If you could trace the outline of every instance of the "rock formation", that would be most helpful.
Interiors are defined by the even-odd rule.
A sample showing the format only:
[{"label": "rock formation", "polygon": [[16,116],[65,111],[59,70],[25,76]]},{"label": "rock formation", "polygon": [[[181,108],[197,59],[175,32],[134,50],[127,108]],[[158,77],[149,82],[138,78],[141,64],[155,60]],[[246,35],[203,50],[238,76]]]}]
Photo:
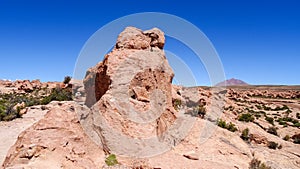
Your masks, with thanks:
[{"label": "rock formation", "polygon": [[35,90],[46,89],[46,88],[50,90],[59,86],[60,87],[64,87],[62,83],[60,82],[40,82],[40,80],[31,80],[33,81],[25,80],[20,80],[12,81],[4,80],[6,81],[0,80],[0,93],[14,93],[12,92],[21,93],[30,93]]},{"label": "rock formation", "polygon": [[87,137],[82,129],[77,117],[77,115],[74,110],[74,106],[69,102],[65,102],[53,107],[45,116],[45,117],[19,135],[18,140],[10,150],[3,164],[4,169],[5,168],[13,167],[11,168],[54,168],[52,169],[61,168],[97,168],[104,165],[104,161],[98,159],[104,158],[104,154],[102,150]]},{"label": "rock formation", "polygon": [[[131,138],[147,138],[155,136],[161,136],[176,119],[176,112],[172,105],[172,79],[174,74],[166,59],[165,55],[162,49],[164,45],[165,38],[163,32],[156,28],[144,32],[136,28],[131,27],[127,27],[119,36],[115,47],[112,52],[106,55],[103,61],[88,70],[84,82],[86,93],[86,105],[91,107],[91,111],[88,115],[92,120],[93,126],[86,126],[88,132],[93,129],[94,134],[90,134],[93,138],[98,137],[109,152],[114,145],[108,146],[113,143],[107,141],[108,138],[113,139],[111,130],[108,126],[113,126],[113,129]],[[108,127],[102,124],[107,123]]]},{"label": "rock formation", "polygon": [[[143,31],[129,26],[119,36],[113,50],[105,56],[104,60],[88,70],[84,82],[72,80],[72,84],[76,101],[64,102],[52,102],[44,107],[39,105],[28,107],[29,114],[33,112],[38,113],[47,111],[46,115],[35,120],[42,119],[27,129],[14,129],[23,131],[19,136],[16,142],[9,150],[2,167],[11,168],[111,168],[104,163],[108,154],[116,154],[119,164],[114,168],[147,168],[151,169],[158,168],[166,169],[181,168],[249,168],[250,160],[257,159],[273,169],[289,168],[296,169],[300,168],[299,125],[300,111],[299,86],[232,86],[228,89],[212,87],[195,87],[187,88],[180,86],[172,86],[173,72],[166,59],[163,51],[164,41],[163,32],[155,28],[147,31]],[[42,85],[37,81],[33,82],[23,81],[13,82],[1,82],[4,86],[23,92],[38,88]],[[247,114],[254,119],[248,122],[240,120],[241,114]],[[223,119],[227,126],[223,128],[217,126],[217,119]],[[202,118],[194,115],[200,111],[201,105]],[[0,130],[0,135],[4,135],[5,130]],[[14,127],[14,121],[5,124],[12,122],[9,126]],[[236,131],[230,130],[236,126]],[[274,132],[269,132],[272,127]],[[247,129],[248,133],[243,133]]]}]

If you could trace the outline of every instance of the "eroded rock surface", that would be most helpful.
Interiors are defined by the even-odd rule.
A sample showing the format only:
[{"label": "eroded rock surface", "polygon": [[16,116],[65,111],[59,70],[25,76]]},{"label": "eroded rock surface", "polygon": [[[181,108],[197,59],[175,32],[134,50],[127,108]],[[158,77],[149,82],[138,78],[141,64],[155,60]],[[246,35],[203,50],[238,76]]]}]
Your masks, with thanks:
[{"label": "eroded rock surface", "polygon": [[109,151],[114,147],[106,140],[111,140],[110,136],[113,135],[109,126],[113,126],[113,130],[117,133],[121,133],[131,138],[146,138],[156,136],[160,136],[176,120],[176,112],[172,105],[172,79],[174,74],[166,59],[165,55],[162,49],[164,45],[164,33],[156,28],[144,32],[136,28],[128,27],[118,37],[115,48],[110,53],[105,56],[104,60],[88,70],[84,82],[86,93],[86,105],[91,107],[91,111],[88,115],[92,122],[93,127],[89,126],[84,127],[96,131],[92,133],[93,137],[98,137]]},{"label": "eroded rock surface", "polygon": [[100,159],[105,157],[102,150],[87,137],[82,128],[75,113],[73,103],[69,102],[64,103],[60,103],[60,106],[52,108],[41,120],[20,134],[16,143],[10,150],[3,164],[4,169],[10,167],[17,168],[66,168],[97,168],[103,165],[104,161]]}]

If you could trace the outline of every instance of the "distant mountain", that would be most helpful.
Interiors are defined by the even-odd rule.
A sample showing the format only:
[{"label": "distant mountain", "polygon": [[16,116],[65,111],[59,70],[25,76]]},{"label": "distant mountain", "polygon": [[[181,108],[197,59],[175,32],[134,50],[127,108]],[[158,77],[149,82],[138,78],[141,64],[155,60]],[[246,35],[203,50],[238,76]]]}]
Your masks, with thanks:
[{"label": "distant mountain", "polygon": [[232,78],[228,80],[226,80],[215,85],[216,86],[241,86],[250,85],[245,82],[241,80]]}]

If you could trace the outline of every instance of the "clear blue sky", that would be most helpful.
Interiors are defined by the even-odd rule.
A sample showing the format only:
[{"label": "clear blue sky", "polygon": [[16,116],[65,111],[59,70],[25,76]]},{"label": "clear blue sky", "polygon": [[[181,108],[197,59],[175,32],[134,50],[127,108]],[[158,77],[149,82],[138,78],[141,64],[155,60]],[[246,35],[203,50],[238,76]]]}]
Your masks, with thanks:
[{"label": "clear blue sky", "polygon": [[[33,0],[0,0],[0,79],[40,79],[44,81],[62,81],[65,75],[72,75],[77,57],[83,45],[94,32],[109,22],[125,15],[141,12],[162,12],[176,15],[189,21],[201,29],[213,43],[222,61],[227,78],[237,78],[252,84],[287,84],[296,85],[300,83],[300,4],[297,0],[267,1],[238,1],[212,0],[208,2],[184,0],[155,0],[149,1],[139,0],[89,1]],[[200,82],[200,84],[207,84],[207,82]]]}]

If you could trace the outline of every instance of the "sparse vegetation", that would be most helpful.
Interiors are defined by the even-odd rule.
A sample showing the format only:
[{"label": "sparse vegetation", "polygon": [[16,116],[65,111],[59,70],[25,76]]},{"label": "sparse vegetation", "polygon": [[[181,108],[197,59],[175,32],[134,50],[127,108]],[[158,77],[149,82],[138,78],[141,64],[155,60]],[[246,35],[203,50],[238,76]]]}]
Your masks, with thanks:
[{"label": "sparse vegetation", "polygon": [[278,143],[271,141],[269,141],[268,144],[268,148],[273,149],[279,148],[278,147]]},{"label": "sparse vegetation", "polygon": [[285,121],[279,120],[278,121],[280,125],[287,125]]},{"label": "sparse vegetation", "polygon": [[178,99],[174,99],[172,102],[174,108],[177,112],[181,107],[182,105],[182,101]]},{"label": "sparse vegetation", "polygon": [[267,111],[277,111],[286,110],[290,111],[289,107],[285,105],[281,106],[283,107],[278,106],[275,108],[274,109],[268,106],[264,105],[263,104],[263,109]]},{"label": "sparse vegetation", "polygon": [[226,128],[227,124],[226,126],[226,121],[225,121],[221,119],[220,118],[217,122],[217,125],[222,128]]},{"label": "sparse vegetation", "polygon": [[249,122],[253,122],[254,121],[254,117],[250,114],[249,113],[245,113],[245,114],[240,115],[238,119],[240,121]]},{"label": "sparse vegetation", "polygon": [[259,105],[255,105],[257,109],[261,110],[263,108]]},{"label": "sparse vegetation", "polygon": [[243,130],[241,136],[240,136],[244,141],[248,141],[249,139],[249,129],[247,128]]},{"label": "sparse vegetation", "polygon": [[271,124],[274,125],[274,118],[266,116],[265,119],[267,121]]},{"label": "sparse vegetation", "polygon": [[265,105],[263,105],[263,109],[266,111],[271,111],[272,109],[272,108]]},{"label": "sparse vegetation", "polygon": [[0,121],[8,121],[21,117],[20,112],[23,107],[19,106],[16,107],[17,104],[20,104],[24,102],[25,106],[29,105],[27,100],[28,100],[24,94],[21,94],[12,93],[8,94],[0,94]]},{"label": "sparse vegetation", "polygon": [[299,119],[300,119],[300,113],[298,113],[300,112],[296,113],[296,118]]},{"label": "sparse vegetation", "polygon": [[[33,91],[30,93],[10,93],[0,94],[0,121],[8,121],[12,120],[16,118],[20,118],[21,116],[20,111],[25,108],[36,105],[45,105],[49,103],[54,100],[59,101],[68,101],[72,100],[72,89],[70,88],[55,88],[51,90],[43,89],[37,89]],[[44,94],[39,94],[39,93],[43,93]]]},{"label": "sparse vegetation", "polygon": [[225,107],[224,110],[228,111],[227,110],[233,111],[234,109],[235,108],[231,105],[229,107]]},{"label": "sparse vegetation", "polygon": [[272,168],[266,165],[259,160],[254,158],[254,159],[251,160],[249,167],[249,169],[272,169]]},{"label": "sparse vegetation", "polygon": [[200,116],[201,118],[205,118],[204,117],[206,113],[206,110],[204,106],[199,105],[195,107],[194,107],[193,111],[198,115],[196,116]]},{"label": "sparse vegetation", "polygon": [[300,127],[300,123],[298,122],[297,123],[293,123],[295,124],[292,126],[297,127],[299,128]]},{"label": "sparse vegetation", "polygon": [[217,125],[222,128],[226,129],[232,132],[238,131],[237,130],[237,129],[235,125],[236,124],[234,124],[230,122],[231,123],[225,123],[227,122],[221,119],[220,118],[217,122]]},{"label": "sparse vegetation", "polygon": [[[186,113],[185,111],[185,114],[188,114],[194,117],[199,117],[204,118],[204,117],[206,113],[206,107],[205,109],[204,105],[200,105],[191,107],[193,109],[189,109]],[[173,106],[177,104],[174,104],[175,102],[173,101]],[[176,105],[174,108],[177,107]]]},{"label": "sparse vegetation", "polygon": [[232,132],[238,131],[236,130],[238,129],[234,126],[236,125],[230,122],[231,123],[227,124],[227,128],[226,129]]},{"label": "sparse vegetation", "polygon": [[[244,109],[248,111],[248,112],[256,117],[256,119],[259,119],[262,115],[266,116],[266,112],[259,110],[261,111],[256,111],[252,109],[249,109],[248,107]],[[255,105],[258,106],[260,105]]]},{"label": "sparse vegetation", "polygon": [[287,122],[293,123],[292,127],[293,126],[296,127],[300,127],[299,120],[289,117],[285,117],[283,118],[278,118],[276,121],[281,125],[287,125]]},{"label": "sparse vegetation", "polygon": [[288,141],[290,140],[290,136],[288,135],[286,135],[283,139],[283,140]]},{"label": "sparse vegetation", "polygon": [[277,136],[278,135],[277,130],[275,127],[269,127],[267,131],[269,133]]},{"label": "sparse vegetation", "polygon": [[105,163],[109,166],[113,166],[117,164],[118,164],[118,162],[115,154],[111,154],[105,159]]},{"label": "sparse vegetation", "polygon": [[287,110],[289,110],[289,107],[285,105],[284,105],[281,107],[278,106],[274,109],[272,110],[274,111]]},{"label": "sparse vegetation", "polygon": [[259,114],[258,114],[253,115],[257,118],[255,119],[258,119],[262,116]]},{"label": "sparse vegetation", "polygon": [[71,101],[72,99],[72,92],[70,88],[63,88],[65,89],[59,88],[55,88],[51,91],[50,95],[47,96],[43,98],[40,102],[40,104],[45,105],[51,102],[52,101],[56,100],[57,101]]},{"label": "sparse vegetation", "polygon": [[292,136],[293,142],[296,144],[300,144],[300,134],[296,134]]}]

